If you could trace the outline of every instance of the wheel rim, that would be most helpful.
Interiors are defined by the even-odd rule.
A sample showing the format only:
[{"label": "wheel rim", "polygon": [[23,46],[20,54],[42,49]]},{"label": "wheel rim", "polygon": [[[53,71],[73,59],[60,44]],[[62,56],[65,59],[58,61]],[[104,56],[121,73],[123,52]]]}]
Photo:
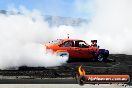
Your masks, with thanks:
[{"label": "wheel rim", "polygon": [[98,61],[103,61],[103,59],[104,59],[102,54],[101,54],[99,55],[98,56]]}]

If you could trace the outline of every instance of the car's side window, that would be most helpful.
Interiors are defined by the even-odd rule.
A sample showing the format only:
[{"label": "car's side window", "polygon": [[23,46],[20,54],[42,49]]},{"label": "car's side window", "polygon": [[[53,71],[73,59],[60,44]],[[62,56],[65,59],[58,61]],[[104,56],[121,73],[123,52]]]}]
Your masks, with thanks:
[{"label": "car's side window", "polygon": [[79,46],[82,48],[85,48],[86,46],[87,45],[83,42],[79,42]]},{"label": "car's side window", "polygon": [[64,47],[72,47],[74,43],[73,41],[68,41],[64,42],[65,43],[61,46]]},{"label": "car's side window", "polygon": [[75,47],[86,48],[87,46],[87,44],[85,42],[81,41],[75,41]]}]

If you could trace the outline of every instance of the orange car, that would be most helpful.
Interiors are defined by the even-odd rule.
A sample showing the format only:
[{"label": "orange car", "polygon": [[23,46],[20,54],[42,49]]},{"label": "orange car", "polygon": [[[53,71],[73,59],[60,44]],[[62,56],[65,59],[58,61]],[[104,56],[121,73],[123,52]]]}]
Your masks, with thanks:
[{"label": "orange car", "polygon": [[104,49],[99,49],[99,46],[97,46],[97,40],[91,40],[92,44],[90,45],[86,43],[86,42],[82,40],[70,39],[57,39],[57,40],[47,43],[49,44],[44,44],[46,45],[46,49],[50,49],[58,55],[64,57],[62,56],[67,56],[69,57],[69,61],[72,60],[88,60],[92,59],[90,60],[104,61],[109,55],[109,51]]}]

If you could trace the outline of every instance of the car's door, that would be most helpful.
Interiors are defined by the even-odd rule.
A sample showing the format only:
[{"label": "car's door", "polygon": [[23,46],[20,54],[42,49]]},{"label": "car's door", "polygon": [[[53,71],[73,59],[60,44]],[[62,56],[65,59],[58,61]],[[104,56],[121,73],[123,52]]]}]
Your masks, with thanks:
[{"label": "car's door", "polygon": [[76,51],[74,45],[74,41],[70,40],[63,42],[60,47],[61,50],[65,50],[68,51],[70,59],[71,58],[77,58],[80,54],[77,52]]},{"label": "car's door", "polygon": [[74,50],[77,54],[78,52],[78,58],[92,58],[93,56],[90,52],[89,45],[87,44],[83,41],[77,41],[79,40],[75,41],[75,49]]}]

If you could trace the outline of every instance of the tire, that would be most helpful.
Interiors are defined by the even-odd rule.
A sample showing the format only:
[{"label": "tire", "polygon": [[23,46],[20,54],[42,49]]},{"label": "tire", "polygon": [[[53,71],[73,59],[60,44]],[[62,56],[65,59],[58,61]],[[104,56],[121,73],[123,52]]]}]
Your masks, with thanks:
[{"label": "tire", "polygon": [[107,59],[109,55],[109,51],[104,49],[101,49],[98,54],[96,58],[96,60],[100,62],[105,61],[107,61]]},{"label": "tire", "polygon": [[106,59],[103,54],[100,54],[98,55],[96,60],[100,62],[104,61]]}]

